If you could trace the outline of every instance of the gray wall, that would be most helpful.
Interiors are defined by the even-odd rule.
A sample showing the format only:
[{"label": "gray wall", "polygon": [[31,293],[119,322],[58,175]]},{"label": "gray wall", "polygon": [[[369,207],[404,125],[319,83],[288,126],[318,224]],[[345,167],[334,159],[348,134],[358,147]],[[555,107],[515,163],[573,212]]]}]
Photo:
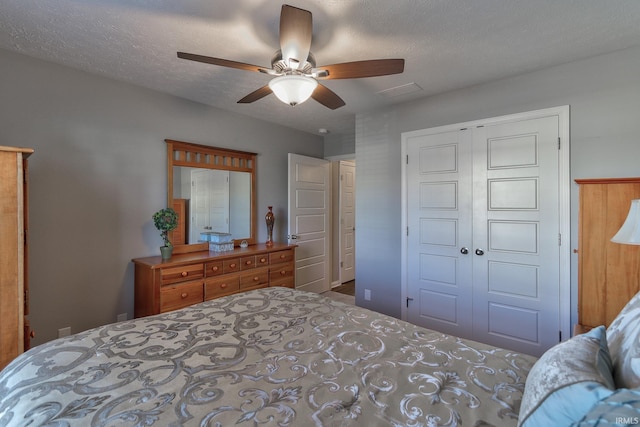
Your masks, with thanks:
[{"label": "gray wall", "polygon": [[[33,147],[35,152],[30,159],[30,248],[31,322],[36,334],[35,345],[56,338],[58,328],[70,326],[73,333],[113,321],[120,312],[133,316],[133,271],[132,258],[159,254],[161,239],[151,220],[151,215],[166,204],[166,138],[249,151],[258,153],[258,215],[261,219],[269,206],[273,204],[277,222],[275,228],[276,240],[286,241],[287,183],[287,152],[323,157],[323,138],[155,92],[0,50],[0,145]],[[258,233],[259,240],[266,239],[266,225],[260,219]]]},{"label": "gray wall", "polygon": [[[399,317],[401,313],[401,133],[426,128],[570,104],[571,136],[571,248],[577,248],[578,188],[573,180],[577,178],[640,176],[640,72],[640,48],[633,48],[589,59],[403,104],[383,110],[358,114],[356,121],[356,173],[358,189],[356,200],[357,247],[356,262],[356,304]],[[577,256],[571,255],[571,283],[562,284],[571,287],[572,323],[577,320]],[[372,289],[372,301],[364,301],[364,287]]]},{"label": "gray wall", "polygon": [[353,155],[355,152],[355,128],[353,132],[337,135],[329,134],[324,137],[324,154],[325,158],[334,157],[339,157]]}]

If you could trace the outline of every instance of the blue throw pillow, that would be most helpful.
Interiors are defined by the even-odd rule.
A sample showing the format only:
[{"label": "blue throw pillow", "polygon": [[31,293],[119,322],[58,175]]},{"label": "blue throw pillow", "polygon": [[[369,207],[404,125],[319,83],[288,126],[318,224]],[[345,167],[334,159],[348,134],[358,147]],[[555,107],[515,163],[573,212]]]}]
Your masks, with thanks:
[{"label": "blue throw pillow", "polygon": [[640,390],[636,389],[619,389],[614,391],[608,396],[597,403],[575,426],[582,427],[596,426],[600,427],[611,426],[635,426],[640,425]]}]

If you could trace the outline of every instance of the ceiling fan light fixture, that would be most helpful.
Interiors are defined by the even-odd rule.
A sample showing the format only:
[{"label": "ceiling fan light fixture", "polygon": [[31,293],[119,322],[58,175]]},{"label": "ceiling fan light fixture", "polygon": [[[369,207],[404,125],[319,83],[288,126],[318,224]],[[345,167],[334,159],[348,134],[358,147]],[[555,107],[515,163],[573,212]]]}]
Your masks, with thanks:
[{"label": "ceiling fan light fixture", "polygon": [[268,84],[269,87],[276,96],[283,102],[292,106],[299,104],[309,99],[319,83],[315,79],[300,75],[285,75],[272,79]]},{"label": "ceiling fan light fixture", "polygon": [[382,76],[402,73],[404,69],[404,59],[383,59],[363,60],[325,65],[317,68],[315,58],[310,50],[313,34],[312,15],[310,11],[284,4],[281,9],[279,33],[280,48],[272,58],[271,68],[220,58],[182,52],[177,53],[179,58],[230,68],[264,73],[273,76],[278,76],[265,85],[250,93],[237,102],[241,104],[252,103],[273,93],[284,103],[294,106],[305,101],[310,97],[327,108],[334,110],[345,105],[345,101],[324,85],[320,84],[315,80],[334,79],[351,79]]}]

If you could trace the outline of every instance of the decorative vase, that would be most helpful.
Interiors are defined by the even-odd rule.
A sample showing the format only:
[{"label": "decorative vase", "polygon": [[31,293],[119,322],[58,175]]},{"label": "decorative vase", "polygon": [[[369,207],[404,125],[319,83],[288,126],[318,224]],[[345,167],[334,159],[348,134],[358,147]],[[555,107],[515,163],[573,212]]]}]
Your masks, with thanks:
[{"label": "decorative vase", "polygon": [[160,246],[161,258],[164,260],[170,259],[172,255],[173,247],[174,246],[162,246],[161,248]]},{"label": "decorative vase", "polygon": [[275,221],[275,217],[272,211],[273,206],[268,206],[269,212],[265,215],[265,219],[267,227],[267,231],[268,235],[267,237],[266,246],[270,247],[273,246],[273,226]]}]

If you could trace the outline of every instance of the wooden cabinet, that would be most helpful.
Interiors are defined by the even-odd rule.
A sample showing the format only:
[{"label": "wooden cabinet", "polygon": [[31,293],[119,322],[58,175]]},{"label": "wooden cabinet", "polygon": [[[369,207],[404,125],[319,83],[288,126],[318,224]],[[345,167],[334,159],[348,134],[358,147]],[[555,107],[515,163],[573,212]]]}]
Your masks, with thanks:
[{"label": "wooden cabinet", "polygon": [[34,151],[31,149],[0,146],[0,320],[0,369],[4,368],[13,359],[28,348],[31,336],[28,322],[24,317],[28,315],[27,238],[28,214],[27,193],[27,157]]},{"label": "wooden cabinet", "polygon": [[275,244],[271,247],[263,245],[252,245],[247,248],[237,248],[233,251],[217,253],[206,251],[174,255],[170,260],[162,260],[160,256],[134,259],[135,269],[135,317],[141,317],[177,309],[197,303],[248,290],[272,286],[284,286],[292,288],[295,286],[295,245]]},{"label": "wooden cabinet", "polygon": [[625,221],[631,204],[631,200],[640,198],[640,178],[576,179],[580,187],[579,218],[578,279],[578,307],[579,325],[590,328],[602,325],[608,326],[622,308],[640,289],[640,246],[619,244],[610,241]]}]

